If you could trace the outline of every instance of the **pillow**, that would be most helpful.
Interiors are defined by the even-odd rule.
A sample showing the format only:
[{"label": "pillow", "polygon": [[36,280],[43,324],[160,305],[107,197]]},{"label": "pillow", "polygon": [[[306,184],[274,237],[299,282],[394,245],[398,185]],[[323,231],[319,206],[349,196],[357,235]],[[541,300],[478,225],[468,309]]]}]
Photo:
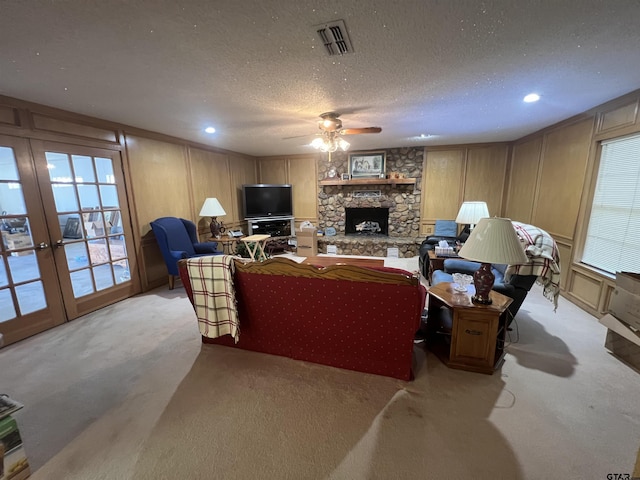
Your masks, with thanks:
[{"label": "pillow", "polygon": [[453,220],[436,220],[434,236],[453,237],[457,237],[457,223]]}]

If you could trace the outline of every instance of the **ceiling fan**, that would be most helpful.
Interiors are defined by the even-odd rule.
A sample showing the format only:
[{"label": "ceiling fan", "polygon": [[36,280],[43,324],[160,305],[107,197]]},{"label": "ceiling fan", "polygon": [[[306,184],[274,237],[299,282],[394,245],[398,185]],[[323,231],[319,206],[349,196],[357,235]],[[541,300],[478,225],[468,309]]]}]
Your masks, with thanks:
[{"label": "ceiling fan", "polygon": [[373,133],[379,133],[383,130],[379,127],[347,128],[343,128],[342,120],[339,118],[341,114],[334,112],[327,112],[320,115],[321,120],[318,122],[318,126],[321,131],[320,136],[315,139],[311,142],[312,146],[324,152],[334,152],[339,148],[346,152],[350,145],[346,140],[341,137],[344,135],[349,135]]},{"label": "ceiling fan", "polygon": [[379,127],[349,128],[343,129],[342,120],[339,118],[341,114],[334,112],[327,112],[320,115],[321,120],[318,122],[320,130],[327,133],[335,132],[340,135],[347,135],[371,133],[379,133],[383,130]]}]

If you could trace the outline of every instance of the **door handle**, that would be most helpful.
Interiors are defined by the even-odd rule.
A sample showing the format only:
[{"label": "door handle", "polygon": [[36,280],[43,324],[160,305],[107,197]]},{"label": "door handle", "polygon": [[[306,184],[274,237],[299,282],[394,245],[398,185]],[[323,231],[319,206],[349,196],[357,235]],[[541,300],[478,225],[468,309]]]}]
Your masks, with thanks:
[{"label": "door handle", "polygon": [[36,249],[41,250],[43,250],[49,247],[48,243],[42,242],[36,246]]},{"label": "door handle", "polygon": [[65,246],[63,240],[57,240],[53,246],[53,247],[58,248]]}]

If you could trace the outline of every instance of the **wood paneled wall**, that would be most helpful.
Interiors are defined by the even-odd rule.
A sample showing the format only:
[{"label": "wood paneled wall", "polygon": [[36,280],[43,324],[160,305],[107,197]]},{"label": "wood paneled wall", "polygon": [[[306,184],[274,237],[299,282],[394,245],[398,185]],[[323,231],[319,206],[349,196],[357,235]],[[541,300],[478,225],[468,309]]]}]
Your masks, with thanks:
[{"label": "wood paneled wall", "polygon": [[505,215],[513,220],[538,226],[554,237],[558,246],[561,264],[561,288],[566,289],[574,236],[588,165],[594,121],[593,116],[587,116],[550,129],[515,143],[512,150]]},{"label": "wood paneled wall", "polygon": [[191,190],[187,152],[184,146],[133,135],[126,135],[126,145],[132,184],[131,183],[137,219],[139,227],[138,233],[142,238],[149,233],[151,229],[149,223],[159,217],[170,216],[193,219],[192,210]]},{"label": "wood paneled wall", "polygon": [[231,174],[227,155],[195,148],[189,148],[189,157],[191,162],[190,179],[193,190],[194,207],[190,216],[199,219],[198,226],[200,231],[209,232],[210,217],[199,217],[199,212],[206,198],[217,198],[225,211],[226,215],[217,219],[226,225],[238,221],[239,217],[237,207],[230,182]]},{"label": "wood paneled wall", "polygon": [[227,214],[219,219],[229,228],[242,227],[242,207],[238,192],[241,183],[256,183],[256,158],[228,152],[220,152],[166,139],[147,138],[139,134],[125,133],[127,151],[130,167],[132,189],[140,241],[140,254],[142,261],[143,291],[163,284],[167,281],[166,269],[149,223],[158,217],[173,216],[190,219],[196,223],[202,242],[210,237],[209,226],[210,218],[200,217],[199,212],[205,199],[209,197],[217,197]]},{"label": "wood paneled wall", "polygon": [[168,283],[165,265],[148,222],[163,216],[175,216],[190,219],[198,225],[202,240],[208,237],[208,220],[197,216],[205,198],[212,195],[220,200],[227,213],[221,220],[228,226],[237,227],[243,223],[239,185],[257,182],[256,158],[197,144],[180,139],[7,97],[0,96],[0,133],[20,137],[116,150],[121,152],[124,162],[128,205],[130,211],[142,288],[143,291]]},{"label": "wood paneled wall", "polygon": [[304,221],[308,221],[318,226],[318,206],[317,198],[318,180],[317,155],[293,155],[289,156],[263,157],[258,159],[259,179],[260,183],[271,184],[292,184],[293,205],[296,228]]},{"label": "wood paneled wall", "polygon": [[541,165],[538,185],[531,223],[545,229],[555,237],[569,239],[573,237],[576,225],[580,201],[583,189],[593,130],[593,117],[548,133],[544,135],[542,154],[540,160]]},{"label": "wood paneled wall", "polygon": [[258,165],[255,159],[248,160],[248,158],[240,154],[229,154],[228,160],[231,174],[230,183],[232,187],[231,195],[234,206],[235,221],[230,226],[233,228],[242,228],[244,232],[248,231],[244,219],[242,193],[242,184],[255,184],[258,180]]},{"label": "wood paneled wall", "polygon": [[464,181],[466,150],[462,148],[447,150],[431,150],[427,149],[424,162],[423,175],[421,217],[421,234],[426,236],[434,232],[435,221],[439,219],[455,219],[461,203]]},{"label": "wood paneled wall", "polygon": [[564,296],[596,316],[600,316],[607,311],[614,280],[613,276],[581,263],[581,248],[584,241],[598,168],[599,143],[603,140],[640,132],[640,122],[638,118],[640,91],[636,91],[595,108],[584,114],[538,132],[514,143],[510,164],[510,173],[508,181],[505,214],[513,219],[538,226],[552,235],[558,244],[562,267],[561,286]]},{"label": "wood paneled wall", "polygon": [[492,144],[490,145],[467,145],[452,147],[427,148],[423,169],[421,219],[421,234],[426,236],[433,233],[436,220],[455,219],[463,201],[486,201],[491,215],[502,215],[509,149],[509,144]]},{"label": "wood paneled wall", "polygon": [[505,217],[524,223],[530,223],[533,215],[533,209],[536,191],[538,175],[538,171],[540,167],[540,158],[542,147],[542,138],[538,137],[528,141],[517,144],[513,147],[512,159],[510,165],[510,176],[508,181],[508,185],[506,203],[504,211]]}]

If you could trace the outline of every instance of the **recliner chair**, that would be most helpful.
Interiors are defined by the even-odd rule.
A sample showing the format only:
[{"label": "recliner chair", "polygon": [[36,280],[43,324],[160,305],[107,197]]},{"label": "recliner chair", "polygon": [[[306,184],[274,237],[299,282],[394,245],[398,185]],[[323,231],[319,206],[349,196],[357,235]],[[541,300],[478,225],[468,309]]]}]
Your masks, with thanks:
[{"label": "recliner chair", "polygon": [[177,263],[179,259],[210,255],[223,254],[217,251],[217,242],[198,242],[196,227],[194,223],[189,220],[175,217],[162,217],[149,223],[154,233],[166,264],[169,276],[169,288],[174,289],[175,277],[179,276]]},{"label": "recliner chair", "polygon": [[436,220],[434,232],[434,235],[428,237],[424,240],[419,248],[419,269],[424,277],[428,278],[429,263],[428,252],[435,249],[439,242],[443,240],[447,241],[450,246],[455,246],[456,242],[464,243],[470,234],[470,226],[466,225],[458,235],[457,230],[458,226],[454,220]]},{"label": "recliner chair", "polygon": [[[537,276],[533,275],[512,275],[507,283],[504,279],[504,274],[508,265],[502,265],[492,264],[492,272],[496,278],[492,289],[513,299],[513,301],[508,308],[509,316],[508,324],[514,318],[528,293],[536,281]],[[444,259],[444,270],[437,270],[432,273],[432,286],[442,282],[453,282],[453,273],[459,273],[471,275],[480,267],[480,263],[462,259]]]}]

